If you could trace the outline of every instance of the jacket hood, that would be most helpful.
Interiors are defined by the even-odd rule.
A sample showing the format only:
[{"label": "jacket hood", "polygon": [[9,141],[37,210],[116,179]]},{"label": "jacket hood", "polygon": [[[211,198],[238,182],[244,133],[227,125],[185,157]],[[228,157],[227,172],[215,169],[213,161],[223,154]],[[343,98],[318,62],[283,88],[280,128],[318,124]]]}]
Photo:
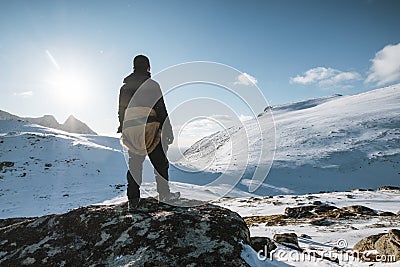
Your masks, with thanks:
[{"label": "jacket hood", "polygon": [[123,83],[127,83],[131,81],[138,80],[145,80],[151,77],[151,73],[149,72],[138,72],[136,71],[132,73],[131,74],[124,78]]}]

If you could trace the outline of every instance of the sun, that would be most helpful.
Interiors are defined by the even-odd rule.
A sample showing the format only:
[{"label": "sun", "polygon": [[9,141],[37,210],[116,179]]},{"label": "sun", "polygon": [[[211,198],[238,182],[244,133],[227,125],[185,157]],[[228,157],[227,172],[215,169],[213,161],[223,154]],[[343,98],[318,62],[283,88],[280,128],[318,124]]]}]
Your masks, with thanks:
[{"label": "sun", "polygon": [[81,73],[77,71],[71,71],[59,70],[52,74],[51,81],[51,86],[52,94],[59,100],[66,104],[73,105],[80,105],[84,103],[88,100],[88,92],[90,87],[90,83],[87,77]]},{"label": "sun", "polygon": [[89,99],[90,94],[89,92],[93,83],[90,79],[90,69],[84,61],[78,60],[72,55],[62,57],[57,60],[49,50],[45,50],[46,55],[52,66],[51,72],[47,73],[46,78],[49,90],[49,95],[52,95],[56,101],[64,106],[75,107],[84,106]]}]

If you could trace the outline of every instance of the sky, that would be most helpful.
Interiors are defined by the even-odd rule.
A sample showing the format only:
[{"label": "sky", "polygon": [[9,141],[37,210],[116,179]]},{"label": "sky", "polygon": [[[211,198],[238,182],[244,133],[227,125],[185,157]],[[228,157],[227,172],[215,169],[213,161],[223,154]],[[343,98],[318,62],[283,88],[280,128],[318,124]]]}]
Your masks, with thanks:
[{"label": "sky", "polygon": [[[70,1],[0,1],[0,109],[21,116],[41,116],[51,113],[61,123],[71,114],[88,124],[94,131],[104,134],[114,134],[118,126],[117,112],[119,91],[123,78],[132,72],[132,58],[138,54],[146,54],[150,59],[153,76],[174,65],[196,61],[208,61],[226,65],[240,71],[233,84],[259,88],[269,105],[274,105],[334,94],[355,94],[400,82],[400,1],[378,0],[274,1],[170,1]],[[212,85],[189,85],[181,92],[186,98],[177,96],[165,97],[168,110],[173,110],[183,102],[199,96],[194,92],[200,91],[216,100],[224,101],[226,97]],[[204,130],[203,135],[218,128],[215,123],[206,127],[217,116],[222,116],[214,108],[198,120],[187,124]],[[239,109],[236,116],[241,119],[249,117]],[[198,104],[191,107],[201,109]],[[259,107],[254,112],[262,112]]]}]

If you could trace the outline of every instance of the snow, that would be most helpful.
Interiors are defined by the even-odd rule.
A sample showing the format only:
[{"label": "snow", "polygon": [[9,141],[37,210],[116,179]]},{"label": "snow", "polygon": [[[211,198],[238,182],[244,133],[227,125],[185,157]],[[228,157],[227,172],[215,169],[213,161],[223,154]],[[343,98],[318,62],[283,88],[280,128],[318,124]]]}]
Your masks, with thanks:
[{"label": "snow", "polygon": [[[368,266],[368,264],[359,261],[358,259],[350,257],[346,254],[333,253],[333,247],[338,246],[338,242],[345,242],[347,248],[351,248],[360,240],[364,237],[380,233],[387,232],[391,229],[400,227],[400,221],[380,217],[356,219],[343,220],[339,223],[335,223],[329,226],[317,226],[302,222],[294,225],[293,224],[281,226],[267,226],[264,224],[255,224],[250,227],[250,236],[264,236],[272,238],[275,234],[282,233],[288,233],[295,232],[299,237],[299,244],[303,249],[321,252],[324,251],[328,257],[331,254],[341,259],[340,265],[355,266]],[[362,205],[378,211],[388,211],[396,213],[400,210],[400,191],[392,190],[364,191],[354,190],[346,192],[335,192],[315,194],[297,195],[281,195],[270,197],[232,198],[223,198],[212,203],[237,212],[243,217],[283,214],[286,207],[292,207],[306,205],[310,205],[315,201],[321,201],[322,203],[340,207],[355,205]],[[294,266],[338,266],[338,265],[328,261],[315,258],[308,260],[302,260],[305,255],[290,249],[281,246],[274,252],[275,260],[279,263],[284,262]],[[245,247],[242,257],[245,259],[250,258],[247,262],[252,266],[272,266],[270,260],[264,261],[256,261],[254,264],[254,259],[258,260],[257,255],[248,256],[251,254],[250,249]],[[383,264],[378,262],[373,266],[396,266],[396,263],[387,263]],[[309,237],[300,237],[301,234],[305,234]]]},{"label": "snow", "polygon": [[[181,191],[182,197],[202,200],[207,200],[237,212],[243,217],[282,214],[287,206],[307,205],[316,200],[339,207],[354,205],[363,205],[376,210],[397,213],[400,208],[400,195],[398,191],[374,189],[387,185],[400,186],[400,85],[395,85],[352,96],[335,96],[313,99],[269,108],[256,119],[243,122],[245,126],[235,126],[207,137],[192,146],[185,154],[185,158],[170,165],[170,176],[172,191]],[[80,206],[99,204],[115,204],[126,200],[126,164],[118,138],[93,135],[74,134],[17,120],[5,112],[4,118],[0,122],[0,162],[13,162],[13,167],[3,167],[0,173],[0,218],[38,216],[55,213],[63,213]],[[307,234],[310,238],[299,238],[300,246],[307,249],[331,249],[339,240],[345,238],[350,248],[363,237],[400,227],[400,223],[371,218],[352,220],[330,226],[317,226],[299,223],[294,225],[270,226],[255,224],[250,227],[251,236],[272,236],[277,233],[290,232]],[[259,132],[260,128],[268,151],[273,154],[274,160],[267,178],[255,192],[249,192],[253,173],[259,165],[268,167],[268,160],[259,162],[259,155],[263,154]],[[252,266],[304,266],[304,262],[295,261],[282,257],[271,260],[260,261],[251,246],[243,245],[242,257]],[[157,195],[151,163],[146,158],[141,190],[143,197]],[[307,266],[338,266],[328,261],[314,263],[307,262]],[[356,260],[355,266],[369,266]],[[290,252],[287,248],[279,246],[278,250]],[[276,132],[275,143],[270,135]],[[242,140],[244,132],[249,141]],[[271,113],[275,125],[270,124]],[[249,152],[244,157],[239,151]]]},{"label": "snow", "polygon": [[[272,195],[292,193],[297,194],[316,193],[320,191],[342,191],[360,188],[375,188],[385,185],[400,185],[400,85],[399,84],[356,95],[326,97],[269,108],[256,119],[244,122],[241,128],[236,126],[212,135],[201,140],[184,153],[185,157],[176,163],[189,169],[199,169],[213,173],[221,172],[230,173],[231,177],[241,177],[240,183],[235,187],[248,192],[255,170],[264,164],[267,168],[268,162],[262,162],[274,153],[272,168],[264,181],[254,193],[258,195]],[[276,149],[260,159],[260,154],[273,148],[274,132],[271,122],[275,122],[275,131]],[[263,142],[257,132],[258,127],[261,127]],[[273,120],[269,119],[272,113]],[[209,150],[213,153],[204,153]]]},{"label": "snow", "polygon": [[1,147],[0,162],[8,161],[14,163],[13,168],[5,168],[0,175],[0,218],[28,216],[37,216],[45,214],[66,212],[70,209],[84,205],[88,205],[111,198],[123,191],[125,182],[125,165],[118,139],[98,136],[92,136],[73,134],[20,121],[4,120],[0,122],[1,130]]}]

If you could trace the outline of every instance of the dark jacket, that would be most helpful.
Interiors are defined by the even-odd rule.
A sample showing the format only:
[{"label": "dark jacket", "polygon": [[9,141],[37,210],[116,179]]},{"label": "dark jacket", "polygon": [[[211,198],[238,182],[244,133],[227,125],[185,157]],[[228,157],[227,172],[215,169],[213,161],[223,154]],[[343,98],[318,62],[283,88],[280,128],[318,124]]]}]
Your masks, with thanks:
[{"label": "dark jacket", "polygon": [[[163,138],[173,139],[173,134],[171,126],[160,86],[156,81],[152,80],[149,72],[134,72],[122,80],[124,83],[120,90],[119,99],[119,109],[118,113],[120,125],[120,129],[122,129],[125,113],[127,107],[147,107],[152,108],[156,111],[157,119],[160,123],[160,129],[163,129]],[[134,95],[132,102],[130,101]]]}]

